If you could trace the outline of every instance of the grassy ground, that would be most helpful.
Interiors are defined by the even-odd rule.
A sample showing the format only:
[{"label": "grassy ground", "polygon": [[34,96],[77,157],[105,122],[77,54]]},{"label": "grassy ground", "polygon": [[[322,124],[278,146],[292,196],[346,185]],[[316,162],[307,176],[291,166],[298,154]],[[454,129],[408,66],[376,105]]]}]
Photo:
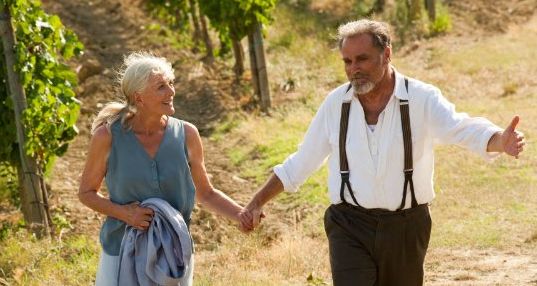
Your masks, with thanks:
[{"label": "grassy ground", "polygon": [[[491,252],[498,259],[498,253],[520,254],[518,261],[530,265],[536,261],[537,237],[537,150],[533,145],[537,130],[537,114],[533,108],[537,101],[537,81],[532,75],[537,74],[537,55],[532,43],[537,42],[537,22],[535,18],[527,24],[502,34],[480,39],[449,36],[419,43],[417,50],[395,54],[394,62],[399,71],[439,86],[445,94],[458,108],[475,116],[484,116],[505,127],[515,113],[521,116],[520,128],[525,132],[529,146],[520,160],[501,157],[492,164],[486,163],[478,156],[454,146],[442,146],[437,149],[435,177],[437,198],[431,208],[434,222],[430,254],[427,259],[426,270],[429,284],[441,280],[438,273],[446,273],[447,285],[471,283],[481,275],[497,272],[495,266],[477,268],[460,264],[462,256],[466,264]],[[231,114],[220,125],[210,141],[226,153],[243,178],[260,185],[274,166],[295,150],[319,104],[330,90],[345,81],[341,62],[330,38],[333,28],[319,17],[299,11],[286,5],[280,5],[275,14],[275,23],[268,28],[266,45],[272,91],[276,107],[270,117],[239,113]],[[322,168],[310,178],[297,194],[279,196],[267,209],[268,216],[261,230],[247,237],[232,229],[213,250],[198,252],[196,258],[195,285],[329,285],[331,280],[322,217],[328,202],[326,194],[326,169]],[[92,283],[97,266],[99,247],[95,239],[84,235],[46,241],[37,241],[23,231],[4,229],[0,242],[0,285],[87,285]],[[465,271],[453,274],[445,267],[461,268]],[[481,285],[501,283],[498,277],[489,282],[475,283]],[[503,283],[519,285],[524,283]]]},{"label": "grassy ground", "polygon": [[[535,258],[537,230],[537,197],[533,195],[537,184],[537,150],[532,146],[537,128],[537,114],[534,110],[537,94],[537,81],[530,76],[535,74],[537,62],[536,52],[529,43],[537,40],[535,31],[537,24],[535,19],[528,24],[488,38],[468,40],[450,36],[421,43],[418,50],[402,55],[395,54],[395,66],[403,73],[437,85],[444,91],[444,95],[457,105],[458,109],[474,116],[484,116],[503,127],[509,123],[513,115],[518,114],[522,119],[519,127],[525,132],[529,144],[520,160],[501,157],[491,164],[474,154],[455,146],[439,146],[437,150],[435,180],[437,197],[431,208],[434,222],[431,244],[432,254],[428,259],[427,272],[438,271],[438,254],[448,249],[482,249],[486,252],[521,250]],[[317,107],[329,90],[344,81],[341,63],[323,26],[299,18],[290,25],[279,25],[268,31],[270,75],[276,77],[275,84],[293,81],[298,88],[286,94],[274,87],[273,94],[293,103],[276,108],[271,117],[245,116],[224,136],[218,134],[217,138],[234,138],[226,143],[228,155],[242,171],[242,176],[262,183],[272,167],[296,149]],[[277,213],[266,220],[280,220],[287,215],[285,205],[296,211],[296,203],[306,210],[312,206],[324,206],[310,209],[298,233],[294,226],[260,254],[254,253],[235,262],[230,271],[223,271],[210,267],[219,260],[210,254],[200,253],[201,267],[209,272],[200,271],[201,281],[213,281],[204,285],[227,285],[231,280],[236,285],[297,285],[329,283],[329,267],[327,262],[326,243],[321,225],[323,210],[327,203],[325,191],[326,172],[324,168],[309,179],[298,194],[280,196],[269,210]],[[297,260],[307,264],[295,266],[302,271],[295,273],[274,267]],[[296,13],[290,9],[280,9],[276,16],[276,22],[283,21],[288,13]],[[223,246],[222,253],[246,247],[231,243]],[[458,274],[450,280],[475,280],[475,275]],[[275,43],[285,43],[286,52],[271,48]],[[283,257],[280,263],[272,263],[273,257]],[[268,282],[250,284],[259,277]],[[310,30],[318,31],[316,38],[308,34]],[[317,259],[318,254],[325,262],[319,265]],[[305,39],[298,38],[300,33],[310,36]],[[254,272],[240,270],[250,268],[253,263]],[[304,273],[314,273],[309,281]]]},{"label": "grassy ground", "polygon": [[98,262],[99,245],[91,238],[86,236],[75,236],[64,239],[46,240],[37,240],[24,230],[12,230],[0,243],[0,285],[88,285],[94,278]]}]

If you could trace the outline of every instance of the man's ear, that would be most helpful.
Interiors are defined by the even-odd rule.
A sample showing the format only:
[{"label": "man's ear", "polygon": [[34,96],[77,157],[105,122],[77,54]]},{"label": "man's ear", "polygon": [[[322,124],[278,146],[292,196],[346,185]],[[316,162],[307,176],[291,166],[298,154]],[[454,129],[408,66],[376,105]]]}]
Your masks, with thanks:
[{"label": "man's ear", "polygon": [[385,63],[388,64],[391,62],[391,54],[392,52],[391,47],[386,47],[384,50],[384,55]]}]

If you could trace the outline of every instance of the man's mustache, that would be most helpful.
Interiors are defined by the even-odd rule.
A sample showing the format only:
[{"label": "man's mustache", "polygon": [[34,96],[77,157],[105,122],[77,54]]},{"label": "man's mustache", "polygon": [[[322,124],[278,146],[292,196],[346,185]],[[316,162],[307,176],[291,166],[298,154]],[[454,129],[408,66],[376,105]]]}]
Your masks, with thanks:
[{"label": "man's mustache", "polygon": [[352,80],[365,79],[369,78],[367,76],[367,75],[360,73],[355,73],[357,74],[353,74],[351,77]]}]

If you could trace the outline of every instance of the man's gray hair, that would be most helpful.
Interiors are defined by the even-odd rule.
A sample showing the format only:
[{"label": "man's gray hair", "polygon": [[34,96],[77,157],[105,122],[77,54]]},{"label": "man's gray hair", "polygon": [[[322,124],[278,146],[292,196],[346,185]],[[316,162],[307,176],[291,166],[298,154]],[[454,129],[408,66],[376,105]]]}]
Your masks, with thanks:
[{"label": "man's gray hair", "polygon": [[347,38],[362,34],[368,34],[372,36],[374,46],[382,51],[387,47],[391,47],[390,29],[387,23],[365,19],[349,22],[338,27],[338,36],[337,34],[338,46],[340,50],[342,47],[343,41]]}]

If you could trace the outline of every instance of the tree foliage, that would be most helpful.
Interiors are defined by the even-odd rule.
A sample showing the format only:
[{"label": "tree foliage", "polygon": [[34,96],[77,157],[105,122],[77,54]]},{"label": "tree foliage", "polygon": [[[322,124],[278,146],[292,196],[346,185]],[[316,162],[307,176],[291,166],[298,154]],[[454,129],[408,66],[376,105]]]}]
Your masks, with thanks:
[{"label": "tree foliage", "polygon": [[[53,157],[65,154],[69,142],[78,133],[75,125],[79,112],[79,103],[75,98],[74,89],[77,83],[76,75],[63,61],[82,53],[83,46],[74,33],[65,27],[57,16],[47,14],[42,10],[40,1],[34,0],[0,0],[0,5],[7,5],[14,30],[16,42],[14,49],[16,65],[15,69],[19,76],[26,95],[27,107],[22,116],[26,132],[26,144],[25,149],[28,155],[34,157],[42,170],[46,170]],[[16,163],[19,159],[14,119],[13,103],[9,95],[5,65],[5,54],[0,50],[1,79],[0,86],[0,162]]]},{"label": "tree foliage", "polygon": [[201,10],[211,21],[211,26],[217,30],[221,37],[228,37],[233,40],[238,41],[242,39],[252,32],[257,24],[267,24],[272,20],[271,13],[276,4],[276,0],[198,0]]},{"label": "tree foliage", "polygon": [[188,28],[188,18],[189,8],[187,0],[147,0],[147,5],[153,15],[158,18],[162,19],[173,28],[182,30]]}]

